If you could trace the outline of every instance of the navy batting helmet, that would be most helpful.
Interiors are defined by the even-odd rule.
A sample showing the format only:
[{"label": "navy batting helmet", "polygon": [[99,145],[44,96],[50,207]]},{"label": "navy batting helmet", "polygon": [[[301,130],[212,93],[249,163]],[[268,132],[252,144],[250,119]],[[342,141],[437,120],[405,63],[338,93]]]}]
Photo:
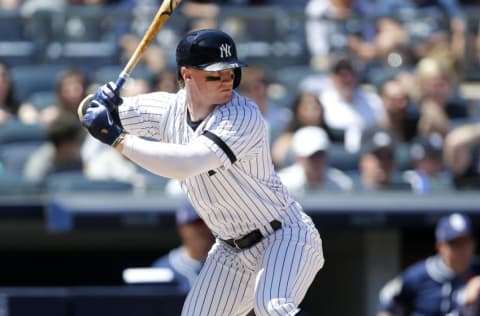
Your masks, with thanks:
[{"label": "navy batting helmet", "polygon": [[233,88],[235,88],[240,84],[241,78],[241,68],[247,65],[238,60],[236,48],[234,41],[228,34],[218,30],[209,29],[205,29],[191,32],[185,35],[178,45],[176,51],[176,59],[177,67],[186,66],[195,68],[206,71],[218,71],[228,69],[234,69],[235,76],[234,81]]}]

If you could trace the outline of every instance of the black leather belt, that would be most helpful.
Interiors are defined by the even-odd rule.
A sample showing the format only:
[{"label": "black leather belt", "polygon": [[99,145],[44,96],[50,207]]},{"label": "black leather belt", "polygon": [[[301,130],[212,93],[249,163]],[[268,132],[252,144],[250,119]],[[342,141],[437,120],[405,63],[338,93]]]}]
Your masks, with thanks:
[{"label": "black leather belt", "polygon": [[[240,238],[236,239],[222,240],[229,245],[234,248],[241,249],[245,249],[250,247],[262,240],[264,237],[260,231],[259,229],[256,229],[247,234]],[[275,231],[281,228],[282,227],[282,223],[278,220],[274,220],[269,223],[273,230]]]}]

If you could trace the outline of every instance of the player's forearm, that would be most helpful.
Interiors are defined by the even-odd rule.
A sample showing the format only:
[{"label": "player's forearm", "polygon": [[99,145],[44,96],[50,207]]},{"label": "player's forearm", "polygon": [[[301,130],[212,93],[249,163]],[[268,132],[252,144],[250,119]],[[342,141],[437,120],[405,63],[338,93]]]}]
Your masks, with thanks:
[{"label": "player's forearm", "polygon": [[461,174],[467,169],[470,164],[472,147],[476,144],[480,144],[480,124],[470,124],[468,125],[460,126],[450,132],[445,139],[444,152],[444,158],[447,165],[454,174]]},{"label": "player's forearm", "polygon": [[133,135],[125,135],[127,136],[114,147],[125,156],[135,163],[151,172],[161,176],[178,179],[183,179],[200,174],[219,167],[221,163],[218,157],[206,147],[198,143],[194,143],[187,145],[181,145],[145,140]]}]

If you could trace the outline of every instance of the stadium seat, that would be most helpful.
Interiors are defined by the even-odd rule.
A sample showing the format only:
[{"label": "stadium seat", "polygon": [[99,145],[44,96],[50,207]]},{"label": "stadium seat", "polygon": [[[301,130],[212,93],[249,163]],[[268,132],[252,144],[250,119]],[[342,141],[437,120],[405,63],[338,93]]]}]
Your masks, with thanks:
[{"label": "stadium seat", "polygon": [[37,55],[37,48],[32,36],[28,31],[26,19],[17,12],[13,10],[0,10],[0,59],[5,62],[11,67],[17,65],[35,63]]},{"label": "stadium seat", "polygon": [[27,41],[0,41],[0,59],[9,65],[9,67],[13,67],[18,65],[31,64],[36,61],[35,46],[33,42]]},{"label": "stadium seat", "polygon": [[32,65],[21,65],[12,67],[11,72],[12,80],[15,87],[15,91],[16,97],[19,102],[26,101],[34,92],[45,91],[53,91],[55,88],[58,76],[62,71],[66,69],[66,66],[58,64],[34,64]]},{"label": "stadium seat", "polygon": [[21,194],[21,195],[30,194],[41,193],[40,185],[38,183],[30,181],[22,177],[22,175],[18,173],[3,170],[3,173],[0,169],[0,195],[4,195]]},{"label": "stadium seat", "polygon": [[16,142],[5,144],[0,145],[0,164],[2,165],[3,169],[11,172],[15,172],[19,174],[23,173],[24,166],[27,160],[32,153],[44,143],[43,141],[26,141],[22,142]]},{"label": "stadium seat", "polygon": [[[98,67],[93,73],[91,77],[92,83],[102,84],[111,81],[115,81],[121,72],[124,66],[122,65],[105,65],[107,66]],[[146,78],[150,80],[155,75],[149,70],[141,65],[137,65],[133,70],[130,76],[133,78]]]},{"label": "stadium seat", "polygon": [[309,76],[318,75],[318,72],[317,72],[309,66],[286,66],[288,67],[283,67],[277,70],[274,75],[274,78],[279,82],[287,87],[287,89],[290,89],[294,91],[298,89],[301,82]]},{"label": "stadium seat", "polygon": [[328,160],[331,167],[339,169],[345,172],[358,170],[359,153],[351,153],[346,150],[343,144],[339,143],[331,143],[328,149]]},{"label": "stadium seat", "polygon": [[28,99],[27,102],[33,105],[36,109],[40,110],[45,108],[49,106],[50,105],[55,104],[57,96],[56,97],[56,92],[52,90],[48,90],[44,91],[40,91],[32,93]]},{"label": "stadium seat", "polygon": [[90,42],[84,41],[86,42],[76,42],[52,43],[48,48],[48,57],[52,62],[60,60],[63,64],[89,72],[104,65],[118,64],[119,60],[119,51],[116,44],[110,41]]},{"label": "stadium seat", "polygon": [[83,192],[112,191],[119,192],[117,191],[125,192],[130,191],[134,188],[131,183],[112,180],[93,180],[85,177],[82,172],[62,172],[49,175],[46,180],[46,190],[51,193],[68,192]]},{"label": "stadium seat", "polygon": [[46,131],[44,126],[31,124],[26,124],[16,120],[10,120],[0,128],[0,143],[3,147],[3,145],[9,143],[23,142],[42,141],[46,140]]}]

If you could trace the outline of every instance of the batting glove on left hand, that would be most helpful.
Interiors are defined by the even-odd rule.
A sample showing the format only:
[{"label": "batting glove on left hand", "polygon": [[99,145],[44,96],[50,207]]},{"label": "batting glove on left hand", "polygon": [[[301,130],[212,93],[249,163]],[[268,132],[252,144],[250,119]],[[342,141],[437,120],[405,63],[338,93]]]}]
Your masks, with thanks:
[{"label": "batting glove on left hand", "polygon": [[93,100],[90,105],[85,114],[82,120],[82,125],[87,128],[87,129],[91,135],[100,141],[106,144],[110,145],[114,144],[115,140],[124,132],[122,128],[117,125],[112,119],[111,114],[108,109],[97,101]]},{"label": "batting glove on left hand", "polygon": [[122,104],[123,100],[120,96],[119,90],[114,82],[110,82],[99,87],[94,97],[94,99],[105,106],[110,112],[117,111],[118,106]]}]

